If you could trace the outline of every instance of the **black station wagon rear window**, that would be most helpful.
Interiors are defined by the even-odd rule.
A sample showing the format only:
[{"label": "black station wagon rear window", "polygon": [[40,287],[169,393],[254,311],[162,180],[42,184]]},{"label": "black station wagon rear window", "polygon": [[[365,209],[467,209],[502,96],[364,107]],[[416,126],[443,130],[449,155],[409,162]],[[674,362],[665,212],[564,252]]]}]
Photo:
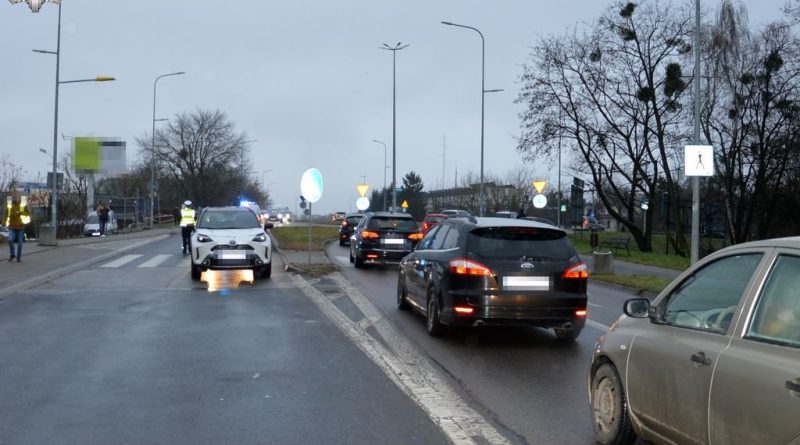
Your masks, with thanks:
[{"label": "black station wagon rear window", "polygon": [[411,218],[393,217],[374,217],[369,222],[368,229],[379,230],[415,230],[418,228],[415,221]]},{"label": "black station wagon rear window", "polygon": [[468,248],[470,252],[484,258],[519,258],[524,257],[564,260],[572,258],[576,254],[565,233],[560,231],[535,228],[519,227],[490,227],[473,230],[469,235]]}]

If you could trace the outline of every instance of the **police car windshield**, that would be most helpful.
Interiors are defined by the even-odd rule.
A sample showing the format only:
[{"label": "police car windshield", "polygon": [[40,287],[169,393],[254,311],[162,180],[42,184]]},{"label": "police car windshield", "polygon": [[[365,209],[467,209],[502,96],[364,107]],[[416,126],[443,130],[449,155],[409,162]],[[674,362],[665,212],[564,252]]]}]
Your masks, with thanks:
[{"label": "police car windshield", "polygon": [[207,210],[202,215],[201,219],[197,224],[197,228],[214,229],[244,229],[261,228],[254,213],[249,210]]}]

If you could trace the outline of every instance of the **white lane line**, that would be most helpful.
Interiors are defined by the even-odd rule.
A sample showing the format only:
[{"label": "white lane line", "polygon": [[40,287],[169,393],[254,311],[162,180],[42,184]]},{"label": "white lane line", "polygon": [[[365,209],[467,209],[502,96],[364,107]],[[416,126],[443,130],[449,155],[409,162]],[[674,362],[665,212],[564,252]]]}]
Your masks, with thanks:
[{"label": "white lane line", "polygon": [[588,302],[588,305],[591,307],[603,308],[604,306],[594,303]]},{"label": "white lane line", "polygon": [[604,332],[606,332],[609,330],[609,326],[590,320],[587,319],[586,323],[587,325],[595,328]]},{"label": "white lane line", "polygon": [[143,256],[139,254],[133,254],[129,255],[126,255],[122,257],[110,262],[100,266],[104,268],[117,268],[122,266]]},{"label": "white lane line", "polygon": [[138,268],[154,268],[160,265],[173,255],[167,254],[160,254],[155,256],[151,259],[139,265]]},{"label": "white lane line", "polygon": [[[303,291],[339,329],[377,365],[382,369],[387,376],[427,413],[454,445],[480,444],[503,445],[511,443],[479,413],[470,407],[423,355],[400,334],[392,324],[384,319],[381,312],[366,296],[353,286],[339,273],[327,275],[341,286],[354,304],[363,312],[366,318],[355,324],[301,277],[292,275],[293,279]],[[390,349],[363,330],[370,325],[375,327]]]}]

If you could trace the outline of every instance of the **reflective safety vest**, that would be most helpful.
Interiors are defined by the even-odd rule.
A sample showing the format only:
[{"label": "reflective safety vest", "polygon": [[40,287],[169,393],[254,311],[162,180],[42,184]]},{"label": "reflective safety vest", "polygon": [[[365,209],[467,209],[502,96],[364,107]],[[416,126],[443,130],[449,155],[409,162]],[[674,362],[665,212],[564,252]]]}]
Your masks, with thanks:
[{"label": "reflective safety vest", "polygon": [[18,206],[12,207],[12,203],[8,203],[7,208],[5,222],[6,226],[12,229],[22,229],[26,225],[30,223],[30,217],[25,204],[21,204]]},{"label": "reflective safety vest", "polygon": [[194,225],[195,221],[195,210],[190,208],[183,208],[181,210],[181,214],[180,227],[186,227],[192,225]]}]

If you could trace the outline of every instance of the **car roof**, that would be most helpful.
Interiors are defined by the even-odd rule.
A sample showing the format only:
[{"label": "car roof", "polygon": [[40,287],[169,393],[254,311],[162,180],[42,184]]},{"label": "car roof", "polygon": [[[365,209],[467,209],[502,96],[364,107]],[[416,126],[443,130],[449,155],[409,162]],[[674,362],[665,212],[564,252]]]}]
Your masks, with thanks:
[{"label": "car roof", "polygon": [[448,217],[448,215],[440,213],[428,213],[430,214],[426,214],[425,218],[432,217]]},{"label": "car roof", "polygon": [[544,229],[555,230],[566,233],[564,230],[549,224],[534,221],[519,219],[500,218],[494,217],[473,217],[467,218],[448,219],[440,224],[453,224],[465,226],[469,226],[470,229],[492,227],[521,227],[540,228]]},{"label": "car roof", "polygon": [[800,249],[800,236],[796,236],[792,237],[777,238],[747,242],[730,246],[723,250],[730,250],[738,248],[762,248],[766,247],[769,248],[788,247],[786,248]]},{"label": "car roof", "polygon": [[364,213],[347,213],[346,216],[347,218],[359,216],[362,217],[366,216],[366,214]]},{"label": "car roof", "polygon": [[252,213],[253,211],[252,209],[247,207],[229,206],[221,206],[219,207],[206,207],[202,210],[207,211],[222,211],[220,210],[229,211],[247,211]]}]

